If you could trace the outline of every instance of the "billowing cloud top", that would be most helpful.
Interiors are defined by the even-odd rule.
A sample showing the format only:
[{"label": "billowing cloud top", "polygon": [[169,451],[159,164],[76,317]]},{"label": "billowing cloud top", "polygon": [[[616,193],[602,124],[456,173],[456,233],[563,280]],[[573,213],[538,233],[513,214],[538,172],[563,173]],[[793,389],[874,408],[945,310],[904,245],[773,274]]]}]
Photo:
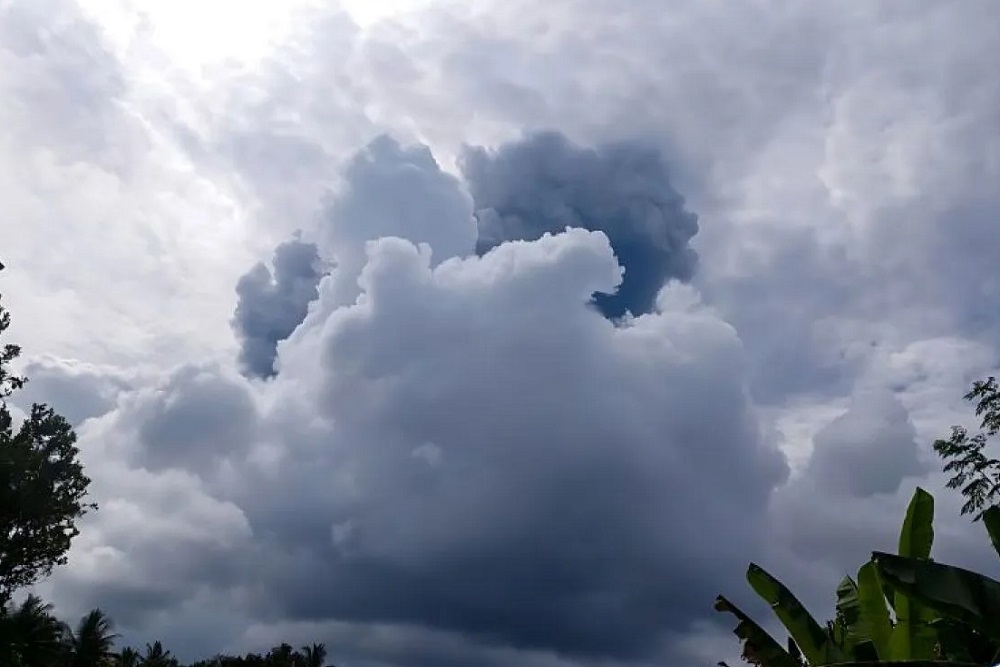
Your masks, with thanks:
[{"label": "billowing cloud top", "polygon": [[462,169],[475,201],[479,231],[477,250],[480,254],[508,240],[535,240],[544,234],[557,232],[568,226],[604,231],[625,271],[623,283],[616,293],[596,296],[596,304],[608,317],[651,312],[657,293],[668,279],[688,281],[695,271],[697,255],[688,244],[698,230],[697,216],[685,209],[683,198],[672,188],[667,168],[659,151],[646,145],[624,143],[591,149],[575,146],[558,132],[544,132],[501,146],[496,151],[470,147],[463,154]]},{"label": "billowing cloud top", "polygon": [[279,244],[274,252],[273,273],[264,263],[259,263],[240,279],[236,287],[238,301],[233,322],[234,329],[241,341],[239,362],[245,373],[251,376],[266,378],[275,375],[274,363],[279,342],[286,339],[305,318],[309,303],[318,298],[317,286],[323,274],[320,258],[315,244],[295,239]]}]

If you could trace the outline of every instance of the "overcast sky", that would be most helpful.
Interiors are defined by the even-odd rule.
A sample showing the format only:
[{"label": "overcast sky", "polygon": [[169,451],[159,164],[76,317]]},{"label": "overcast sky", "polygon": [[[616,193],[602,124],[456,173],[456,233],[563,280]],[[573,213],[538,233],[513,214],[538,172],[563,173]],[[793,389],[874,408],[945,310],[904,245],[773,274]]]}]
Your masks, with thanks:
[{"label": "overcast sky", "polygon": [[1000,366],[1000,71],[1000,5],[993,0],[864,2],[771,0],[343,0],[0,0],[0,288],[32,382],[16,402],[48,401],[74,421],[99,512],[86,518],[66,566],[38,588],[68,618],[101,605],[130,642],[162,641],[184,658],[324,640],[338,667],[707,665],[739,655],[730,620],[711,611],[717,592],[759,611],[742,577],[749,561],[759,562],[799,592],[819,616],[829,613],[835,585],[874,549],[892,548],[906,502],[918,484],[938,496],[937,558],[997,572],[982,531],[957,514],[961,500],[945,489],[930,443],[973,416],[961,399],[970,382]]}]

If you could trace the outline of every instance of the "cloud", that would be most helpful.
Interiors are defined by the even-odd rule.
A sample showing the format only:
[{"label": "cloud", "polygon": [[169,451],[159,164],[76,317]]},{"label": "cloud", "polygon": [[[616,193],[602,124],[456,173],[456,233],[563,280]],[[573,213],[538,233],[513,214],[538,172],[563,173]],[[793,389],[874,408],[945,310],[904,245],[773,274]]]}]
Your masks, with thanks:
[{"label": "cloud", "polygon": [[650,313],[659,290],[668,279],[689,280],[694,272],[698,256],[688,244],[698,230],[697,216],[685,209],[683,198],[673,189],[663,157],[657,149],[639,144],[620,144],[591,149],[577,147],[557,132],[538,133],[517,142],[507,143],[492,151],[479,147],[468,147],[463,155],[461,166],[475,202],[479,232],[476,252],[483,253],[508,240],[534,240],[547,232],[557,232],[568,226],[606,232],[625,273],[623,283],[614,295],[595,295],[595,303],[606,316],[619,317],[627,311],[635,314]]},{"label": "cloud", "polygon": [[0,139],[0,197],[4,201],[3,226],[14,231],[3,243],[4,286],[14,318],[12,335],[25,344],[25,358],[43,355],[135,371],[152,367],[162,369],[194,355],[231,354],[232,337],[222,312],[231,308],[233,283],[256,253],[245,248],[242,210],[225,180],[212,181],[207,171],[193,165],[148,112],[147,99],[157,97],[170,67],[149,76],[146,46],[140,33],[127,51],[115,37],[130,24],[99,24],[92,6],[84,7],[74,0],[12,1],[0,7],[0,122],[7,130]]},{"label": "cloud", "polygon": [[437,264],[451,257],[465,256],[473,251],[476,232],[469,195],[461,188],[457,179],[440,168],[427,145],[404,146],[387,134],[373,140],[350,160],[344,169],[343,190],[327,203],[317,232],[323,254],[336,259],[337,267],[330,287],[335,293],[332,304],[345,305],[353,302],[359,292],[357,281],[366,260],[365,248],[368,240],[388,236],[397,236],[418,243],[428,243],[433,250],[433,263]]},{"label": "cloud", "polygon": [[46,403],[76,426],[88,419],[101,416],[114,408],[119,394],[135,387],[136,378],[132,378],[112,367],[102,367],[71,360],[58,359],[51,357],[39,357],[26,364],[21,374],[29,379],[28,383],[11,398],[15,404],[27,411],[33,403]]},{"label": "cloud", "polygon": [[778,419],[778,430],[801,462],[789,481],[772,496],[769,517],[771,536],[763,563],[778,576],[818,615],[833,613],[832,587],[846,574],[854,575],[873,550],[895,551],[906,507],[917,485],[936,496],[935,559],[978,570],[988,569],[996,558],[981,527],[960,516],[961,496],[946,487],[947,476],[942,474],[929,443],[948,432],[950,424],[971,422],[971,409],[961,398],[971,381],[993,371],[995,353],[990,347],[951,337],[917,342],[901,349],[877,348],[848,399],[834,402],[817,395],[814,404],[789,405],[782,409],[788,419]]},{"label": "cloud", "polygon": [[86,18],[78,5],[70,0],[41,0],[37,2],[9,2],[0,11],[0,63],[4,72],[0,79],[0,90],[7,99],[16,100],[17,104],[4,104],[0,111],[5,123],[23,130],[8,137],[26,151],[43,146],[73,158],[120,168],[125,166],[122,137],[123,128],[114,124],[118,111],[116,102],[126,93],[126,81],[119,63],[102,38],[100,27]]},{"label": "cloud", "polygon": [[[97,606],[108,611],[125,630],[146,625],[169,609],[177,608],[208,585],[219,596],[224,598],[227,588],[245,576],[232,554],[249,547],[250,527],[239,507],[215,496],[198,474],[178,469],[146,468],[130,463],[142,432],[150,430],[129,421],[131,417],[148,413],[148,403],[156,397],[148,391],[125,399],[124,406],[100,418],[88,421],[78,430],[82,461],[91,480],[91,499],[99,504],[99,511],[88,514],[81,523],[82,532],[70,553],[70,564],[41,585],[65,617],[76,617]],[[184,453],[190,463],[205,455],[189,449]],[[225,434],[226,428],[220,425],[214,435]],[[149,424],[157,425],[155,412]]]},{"label": "cloud", "polygon": [[[738,582],[742,562],[760,550],[770,492],[788,474],[784,457],[763,438],[744,390],[745,359],[737,333],[702,303],[693,287],[668,286],[650,312],[616,327],[589,306],[594,293],[613,293],[623,278],[606,234],[577,228],[529,241],[509,241],[478,257],[472,250],[471,208],[458,180],[438,173],[426,152],[384,141],[363,150],[333,211],[324,247],[352,250],[368,228],[353,298],[346,303],[329,276],[310,315],[281,347],[281,373],[267,385],[254,385],[221,367],[183,366],[153,389],[132,391],[80,438],[101,487],[102,511],[56,592],[105,596],[136,627],[153,627],[156,609],[180,607],[210,589],[237,602],[248,619],[405,626],[459,638],[483,649],[552,653],[575,659],[642,660],[679,652],[679,638],[711,615],[710,602],[722,582]],[[88,563],[100,553],[122,553],[129,543],[129,517],[141,510],[162,518],[163,539],[176,530],[184,557],[152,548],[158,529],[144,532],[150,550],[131,551],[141,574],[154,557],[171,562],[144,586],[138,573],[113,591]],[[157,505],[161,487],[190,498],[167,514]],[[394,216],[396,229],[440,245],[380,235]],[[727,550],[705,526],[726,526]],[[127,477],[136,470],[132,482],[108,484],[112,475]],[[149,491],[137,495],[133,487],[143,478]],[[387,182],[399,186],[383,199]]]},{"label": "cloud", "polygon": [[[587,307],[591,294],[614,289],[619,272],[604,234],[573,230],[558,236],[504,244],[479,259],[449,260],[432,270],[428,253],[391,238],[370,246],[359,304],[334,312],[326,322],[318,350],[327,364],[318,409],[336,427],[327,455],[341,462],[325,502],[314,500],[310,507],[327,507],[328,530],[319,531],[317,511],[306,524],[279,519],[295,509],[268,507],[249,514],[279,532],[272,548],[289,554],[274,566],[275,585],[263,597],[273,605],[277,591],[286,591],[286,611],[294,617],[408,622],[470,634],[485,641],[592,656],[638,657],[652,655],[663,632],[686,628],[716,588],[754,548],[770,488],[783,477],[783,459],[761,442],[740,384],[741,349],[732,329],[707,313],[674,311],[648,315],[618,330]],[[720,554],[702,526],[724,524],[734,548]],[[440,452],[436,464],[416,455],[429,442]],[[300,461],[282,477],[310,474]],[[713,498],[702,495],[706,478],[712,478]]]},{"label": "cloud", "polygon": [[274,364],[279,342],[288,338],[305,317],[310,303],[318,298],[317,286],[324,273],[316,245],[294,239],[276,246],[273,259],[273,273],[264,263],[259,263],[240,278],[236,288],[238,301],[232,325],[241,343],[239,362],[244,373],[251,377],[268,378],[275,374]]},{"label": "cloud", "polygon": [[146,395],[140,394],[139,404],[133,408],[136,412],[136,443],[139,447],[135,458],[145,469],[154,470],[172,467],[183,467],[196,474],[209,475],[212,465],[248,448],[256,436],[257,416],[252,394],[242,382],[217,371],[190,366],[179,368],[162,386]]},{"label": "cloud", "polygon": [[916,441],[916,433],[906,409],[894,395],[887,391],[867,391],[853,396],[848,410],[821,430],[814,439],[814,450],[804,474],[807,479],[829,491],[862,498],[878,494],[896,493],[905,477],[923,477],[929,470],[920,459],[921,448]]}]

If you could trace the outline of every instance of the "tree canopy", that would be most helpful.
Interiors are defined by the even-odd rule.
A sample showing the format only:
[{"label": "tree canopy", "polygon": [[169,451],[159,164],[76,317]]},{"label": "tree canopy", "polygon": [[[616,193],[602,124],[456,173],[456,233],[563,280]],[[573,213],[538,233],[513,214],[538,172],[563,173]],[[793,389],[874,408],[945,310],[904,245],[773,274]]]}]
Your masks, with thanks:
[{"label": "tree canopy", "polygon": [[[15,374],[9,366],[22,352],[17,345],[5,344],[0,349],[0,606],[9,601],[14,591],[29,586],[50,573],[55,566],[64,563],[72,540],[78,533],[77,520],[97,505],[84,501],[90,481],[78,459],[76,435],[67,420],[46,404],[34,404],[25,419],[18,425],[6,400],[23,385],[27,380]],[[10,326],[10,316],[0,302],[0,339]]]},{"label": "tree canopy", "polygon": [[936,440],[932,448],[947,462],[942,470],[952,474],[947,487],[959,490],[966,500],[961,510],[962,514],[974,514],[974,521],[980,521],[987,508],[1000,504],[1000,460],[988,456],[985,450],[990,438],[1000,433],[1000,388],[995,377],[991,376],[986,379],[974,383],[972,388],[964,397],[966,401],[976,401],[976,416],[980,418],[981,431],[971,436],[963,426],[953,426],[951,438]]}]

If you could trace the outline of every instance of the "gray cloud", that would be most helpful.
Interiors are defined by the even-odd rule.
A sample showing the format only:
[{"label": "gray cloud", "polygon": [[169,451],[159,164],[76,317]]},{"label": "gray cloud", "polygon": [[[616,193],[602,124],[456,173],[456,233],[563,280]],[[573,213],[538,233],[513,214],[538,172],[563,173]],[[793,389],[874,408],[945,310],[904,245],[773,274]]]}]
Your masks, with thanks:
[{"label": "gray cloud", "polygon": [[656,148],[636,143],[623,143],[594,149],[577,147],[557,131],[531,135],[520,141],[505,144],[493,151],[474,147],[466,148],[461,165],[475,202],[479,231],[477,250],[481,254],[508,240],[536,240],[545,233],[556,233],[568,226],[604,231],[625,271],[623,283],[614,295],[595,295],[596,306],[608,317],[619,317],[627,311],[637,315],[651,311],[658,290],[670,279],[689,280],[695,271],[698,256],[688,243],[698,231],[697,216],[686,210],[683,198],[673,188],[663,156]]},{"label": "gray cloud", "polygon": [[358,277],[367,260],[366,245],[369,240],[392,236],[430,245],[433,263],[438,264],[452,257],[461,257],[473,253],[476,232],[471,200],[456,178],[442,169],[427,145],[404,145],[389,135],[380,135],[355,154],[345,165],[342,190],[326,202],[317,233],[322,254],[336,259],[337,267],[329,288],[335,294],[328,303],[333,306],[349,305],[359,294]]},{"label": "gray cloud", "polygon": [[[80,564],[63,590],[79,592],[87,579],[126,615],[130,603],[150,626],[156,605],[177,608],[206,588],[238,601],[243,614],[258,620],[405,626],[457,637],[483,649],[557,654],[570,659],[639,661],[679,655],[678,640],[711,615],[711,599],[721,585],[738,585],[743,562],[761,550],[769,495],[788,473],[783,457],[762,437],[742,384],[745,364],[737,332],[700,304],[693,288],[671,286],[648,314],[616,327],[589,306],[594,293],[613,293],[623,277],[606,235],[581,229],[501,245],[480,257],[471,252],[471,206],[457,179],[397,164],[400,156],[419,164],[424,152],[385,143],[387,162],[364,162],[362,173],[389,174],[400,187],[390,199],[379,199],[385,178],[357,178],[330,209],[358,214],[337,219],[360,240],[363,220],[395,220],[419,202],[448,216],[414,215],[410,236],[445,239],[441,262],[433,246],[391,237],[367,242],[351,301],[324,287],[313,313],[281,347],[281,374],[262,387],[213,367],[183,367],[154,390],[138,391],[86,431],[82,444],[92,457],[143,467],[145,494],[105,481],[99,501],[115,509],[97,517],[79,554],[126,548],[128,519],[136,511],[162,514],[159,499],[168,487],[189,494],[186,506],[170,511],[193,527],[180,535],[184,558],[152,541],[137,555],[138,576],[153,558],[171,561],[144,585],[137,575],[115,586]],[[184,582],[170,598],[161,597],[174,576]],[[707,526],[725,526],[726,550]],[[124,476],[105,467],[97,480]],[[160,530],[177,531],[172,517]],[[225,577],[214,568],[228,562]]]},{"label": "gray cloud", "polygon": [[278,245],[275,249],[272,262],[273,272],[263,263],[259,263],[239,279],[236,289],[238,301],[232,325],[241,343],[239,362],[245,374],[251,377],[268,378],[274,376],[278,343],[288,338],[299,324],[305,319],[309,305],[319,297],[317,287],[324,273],[316,245],[296,238]]},{"label": "gray cloud", "polygon": [[69,420],[71,424],[78,425],[88,419],[101,416],[115,407],[118,395],[134,387],[134,381],[112,368],[94,366],[71,361],[48,358],[40,358],[27,363],[22,374],[30,379],[23,389],[13,396],[14,403],[27,411],[33,403],[46,403]]},{"label": "gray cloud", "polygon": [[[268,551],[283,555],[270,566],[260,601],[298,618],[411,623],[471,635],[483,642],[591,656],[631,658],[654,655],[665,632],[688,629],[691,619],[711,613],[707,604],[720,581],[739,580],[740,563],[754,550],[770,488],[782,478],[782,459],[760,441],[743,394],[730,375],[740,370],[739,347],[732,330],[706,313],[675,311],[643,317],[632,328],[616,329],[586,307],[592,293],[612,290],[618,273],[603,236],[579,231],[530,243],[505,244],[482,258],[447,262],[433,270],[413,245],[386,239],[373,249],[362,279],[364,300],[330,315],[317,348],[302,350],[304,359],[326,359],[318,408],[335,428],[323,450],[287,443],[301,452],[278,477],[298,479],[306,490],[297,498],[266,492],[267,479],[253,481],[254,494],[241,501],[258,533],[273,535]],[[703,526],[724,524],[733,549],[721,552]],[[710,500],[701,493],[708,476],[715,490]],[[680,364],[667,346],[696,365]]]},{"label": "gray cloud", "polygon": [[[902,514],[898,515],[916,486],[929,471],[927,457],[921,453],[909,411],[893,393],[880,387],[859,387],[853,393],[844,411],[820,426],[812,438],[810,455],[803,469],[775,496],[773,514],[780,546],[799,558],[823,561],[828,566],[848,568],[845,573],[859,566],[873,549],[893,548]],[[868,517],[860,516],[855,510],[867,503],[893,509]],[[912,486],[901,483],[907,478],[912,479]]]},{"label": "gray cloud", "polygon": [[179,369],[137,408],[138,463],[151,470],[176,467],[208,475],[211,465],[235,453],[249,449],[257,434],[257,414],[249,389],[237,379],[214,371],[193,366],[187,366]]},{"label": "gray cloud", "polygon": [[905,477],[922,477],[930,470],[920,456],[921,448],[916,441],[916,433],[907,410],[891,392],[884,391],[867,391],[854,396],[848,410],[821,430],[814,438],[814,450],[804,475],[819,487],[857,497],[896,493]]}]

